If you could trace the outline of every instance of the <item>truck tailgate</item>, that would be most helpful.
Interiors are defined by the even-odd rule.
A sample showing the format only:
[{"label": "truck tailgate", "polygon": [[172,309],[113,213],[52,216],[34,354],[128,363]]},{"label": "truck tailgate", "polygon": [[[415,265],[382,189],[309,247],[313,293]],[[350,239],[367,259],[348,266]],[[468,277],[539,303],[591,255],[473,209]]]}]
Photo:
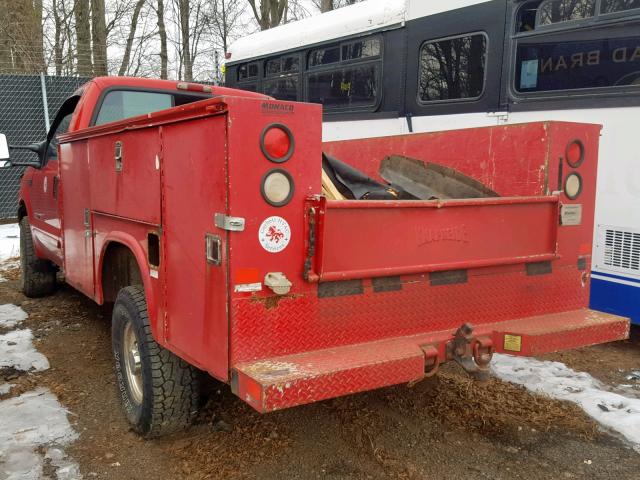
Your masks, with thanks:
[{"label": "truck tailgate", "polygon": [[313,267],[308,276],[310,281],[329,281],[411,274],[412,273],[454,270],[519,263],[549,261],[557,257],[557,231],[559,211],[559,199],[555,196],[496,198],[436,201],[327,201],[323,198],[308,204],[307,211],[315,213],[317,251]]}]

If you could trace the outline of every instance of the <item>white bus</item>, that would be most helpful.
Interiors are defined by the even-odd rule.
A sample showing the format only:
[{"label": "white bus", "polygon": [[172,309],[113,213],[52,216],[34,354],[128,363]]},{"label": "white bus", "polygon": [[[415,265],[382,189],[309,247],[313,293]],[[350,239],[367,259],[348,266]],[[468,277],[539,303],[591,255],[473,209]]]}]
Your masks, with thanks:
[{"label": "white bus", "polygon": [[325,141],[547,120],[579,121],[602,124],[591,291],[592,308],[631,317],[635,324],[640,324],[640,0],[372,0],[249,36],[232,45],[227,57],[226,86],[264,92],[279,99],[323,103],[325,112],[323,134]]}]

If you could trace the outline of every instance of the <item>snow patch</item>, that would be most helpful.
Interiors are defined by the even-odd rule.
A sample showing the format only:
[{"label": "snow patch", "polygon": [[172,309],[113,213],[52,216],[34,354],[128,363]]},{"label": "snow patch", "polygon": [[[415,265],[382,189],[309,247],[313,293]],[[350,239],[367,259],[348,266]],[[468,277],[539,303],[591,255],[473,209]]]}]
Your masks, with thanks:
[{"label": "snow patch", "polygon": [[8,394],[13,386],[15,386],[13,384],[3,383],[5,384],[0,384],[0,396]]},{"label": "snow patch", "polygon": [[0,225],[0,262],[4,262],[6,260],[20,256],[19,237],[19,227],[17,223],[13,223],[11,224]]},{"label": "snow patch", "polygon": [[12,367],[18,370],[27,371],[40,371],[48,369],[50,365],[46,357],[37,351],[34,347],[32,342],[33,336],[31,329],[25,329],[21,330],[15,330],[0,336],[0,368]]},{"label": "snow patch", "polygon": [[8,328],[12,328],[18,324],[22,322],[28,318],[28,315],[22,308],[12,304],[5,304],[0,306],[0,327]]},{"label": "snow patch", "polygon": [[561,362],[541,361],[524,357],[516,357],[505,355],[495,355],[491,367],[493,374],[502,380],[525,386],[530,391],[543,394],[555,399],[576,403],[590,416],[602,425],[616,431],[635,445],[636,449],[640,446],[640,399],[627,397],[623,395],[609,391],[602,384],[587,373],[574,371]]},{"label": "snow patch", "polygon": [[[67,417],[67,412],[60,404],[55,396],[47,388],[40,388],[16,397],[0,402],[0,416],[3,420],[0,424],[0,478],[8,480],[37,480],[42,478],[42,468],[46,458],[52,466],[57,467],[57,479],[81,479],[78,467],[61,449],[79,437],[69,423]],[[46,456],[38,452],[46,450]]]}]

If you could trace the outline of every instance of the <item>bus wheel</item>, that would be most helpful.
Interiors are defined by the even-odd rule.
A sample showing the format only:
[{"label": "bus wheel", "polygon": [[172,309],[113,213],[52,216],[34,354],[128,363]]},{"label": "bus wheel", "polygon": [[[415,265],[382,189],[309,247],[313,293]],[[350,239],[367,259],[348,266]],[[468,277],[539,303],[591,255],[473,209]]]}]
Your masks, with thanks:
[{"label": "bus wheel", "polygon": [[56,288],[56,268],[50,261],[41,259],[36,256],[28,217],[24,216],[19,222],[20,234],[20,259],[21,269],[20,286],[22,291],[26,296],[31,298],[44,296],[53,293]]},{"label": "bus wheel", "polygon": [[197,412],[199,404],[198,371],[194,368],[158,344],[153,338],[149,322],[145,295],[143,289],[137,286],[130,286],[120,290],[113,308],[112,319],[112,345],[115,363],[118,391],[126,416],[135,431],[148,438],[160,436],[186,428],[191,422]]}]

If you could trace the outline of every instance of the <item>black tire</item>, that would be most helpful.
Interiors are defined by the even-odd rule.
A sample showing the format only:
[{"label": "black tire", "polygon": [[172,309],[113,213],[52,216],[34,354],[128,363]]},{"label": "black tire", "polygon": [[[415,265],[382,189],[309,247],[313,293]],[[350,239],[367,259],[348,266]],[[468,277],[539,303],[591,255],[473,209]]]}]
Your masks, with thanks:
[{"label": "black tire", "polygon": [[20,235],[21,289],[26,296],[31,298],[40,297],[51,294],[56,291],[56,268],[53,263],[47,260],[40,259],[36,256],[28,217],[24,216],[19,223],[20,231]]},{"label": "black tire", "polygon": [[[153,338],[149,324],[146,301],[143,289],[137,286],[130,286],[120,290],[113,308],[112,319],[112,342],[118,391],[126,417],[136,432],[148,438],[157,437],[184,429],[190,424],[197,413],[199,405],[199,371],[169,351],[160,346]],[[135,334],[137,356],[124,357],[132,351],[124,346],[127,342],[125,335]],[[127,369],[132,362],[140,367],[134,370],[141,376],[132,379]],[[136,357],[140,362],[133,362]]]}]

